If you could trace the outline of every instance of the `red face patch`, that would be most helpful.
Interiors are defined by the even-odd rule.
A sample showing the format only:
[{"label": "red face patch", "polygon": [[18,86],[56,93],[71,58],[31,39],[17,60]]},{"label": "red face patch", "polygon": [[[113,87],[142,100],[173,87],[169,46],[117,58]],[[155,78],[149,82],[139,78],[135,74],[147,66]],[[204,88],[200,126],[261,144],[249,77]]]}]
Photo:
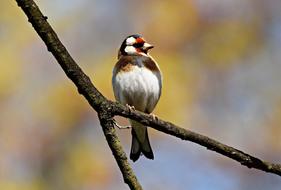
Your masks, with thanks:
[{"label": "red face patch", "polygon": [[136,43],[144,43],[145,42],[144,39],[139,37],[139,38],[136,39]]}]

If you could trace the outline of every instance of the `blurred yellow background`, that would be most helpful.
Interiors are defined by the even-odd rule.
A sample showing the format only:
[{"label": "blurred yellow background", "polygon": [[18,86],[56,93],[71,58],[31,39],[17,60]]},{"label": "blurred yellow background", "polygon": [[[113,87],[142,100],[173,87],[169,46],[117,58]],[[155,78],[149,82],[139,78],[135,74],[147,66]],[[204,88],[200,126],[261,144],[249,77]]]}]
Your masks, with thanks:
[{"label": "blurred yellow background", "polygon": [[[89,76],[100,91],[110,99],[114,100],[111,84],[112,69],[117,59],[117,50],[126,36],[137,33],[142,34],[147,41],[155,46],[151,53],[161,67],[164,78],[163,93],[155,112],[158,116],[181,126],[201,133],[266,160],[281,163],[281,10],[281,1],[275,0],[196,0],[152,1],[106,0],[102,1],[90,0],[37,0],[36,2],[76,61]],[[7,190],[83,189],[88,190],[119,190],[128,189],[107,145],[95,113],[63,72],[34,30],[15,1],[3,0],[0,9],[0,189]],[[150,137],[155,156],[154,162],[143,158],[132,164],[138,178],[145,189],[196,189],[261,190],[266,189],[279,190],[281,186],[280,177],[255,170],[250,170],[231,160],[206,150],[200,146],[185,142],[150,129]],[[127,153],[129,153],[131,138],[129,130],[122,130],[117,132]],[[118,118],[119,123],[126,123],[126,119]]]}]

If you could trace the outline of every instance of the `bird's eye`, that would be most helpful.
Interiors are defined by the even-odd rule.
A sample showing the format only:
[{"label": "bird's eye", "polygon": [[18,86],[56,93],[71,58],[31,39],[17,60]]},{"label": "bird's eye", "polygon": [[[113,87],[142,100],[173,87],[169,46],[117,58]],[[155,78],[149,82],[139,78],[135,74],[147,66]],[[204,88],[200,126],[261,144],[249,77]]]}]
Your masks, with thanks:
[{"label": "bird's eye", "polygon": [[136,43],[132,45],[136,48],[140,48],[143,47],[144,43]]}]

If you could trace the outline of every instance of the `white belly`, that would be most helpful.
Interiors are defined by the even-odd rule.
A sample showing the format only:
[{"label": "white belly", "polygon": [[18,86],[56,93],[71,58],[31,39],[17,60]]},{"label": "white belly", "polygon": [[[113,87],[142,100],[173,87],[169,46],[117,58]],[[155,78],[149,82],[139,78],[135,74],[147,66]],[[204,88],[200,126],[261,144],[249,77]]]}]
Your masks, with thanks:
[{"label": "white belly", "polygon": [[145,111],[149,113],[153,110],[155,106],[158,101],[160,94],[160,82],[155,74],[149,70],[144,67],[133,66],[135,67],[129,72],[122,72],[117,75],[113,81],[114,91],[115,96],[117,100],[123,104],[128,104],[135,107],[136,109],[141,111]]}]

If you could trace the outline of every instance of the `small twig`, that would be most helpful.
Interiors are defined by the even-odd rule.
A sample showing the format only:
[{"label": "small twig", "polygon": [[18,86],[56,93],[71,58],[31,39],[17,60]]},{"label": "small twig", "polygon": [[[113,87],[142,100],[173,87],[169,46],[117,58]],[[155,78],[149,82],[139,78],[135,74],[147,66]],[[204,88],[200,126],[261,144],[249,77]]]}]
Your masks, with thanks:
[{"label": "small twig", "polygon": [[117,128],[122,129],[128,129],[133,128],[129,125],[127,126],[123,126],[119,125],[115,119],[113,119],[113,123]]}]

